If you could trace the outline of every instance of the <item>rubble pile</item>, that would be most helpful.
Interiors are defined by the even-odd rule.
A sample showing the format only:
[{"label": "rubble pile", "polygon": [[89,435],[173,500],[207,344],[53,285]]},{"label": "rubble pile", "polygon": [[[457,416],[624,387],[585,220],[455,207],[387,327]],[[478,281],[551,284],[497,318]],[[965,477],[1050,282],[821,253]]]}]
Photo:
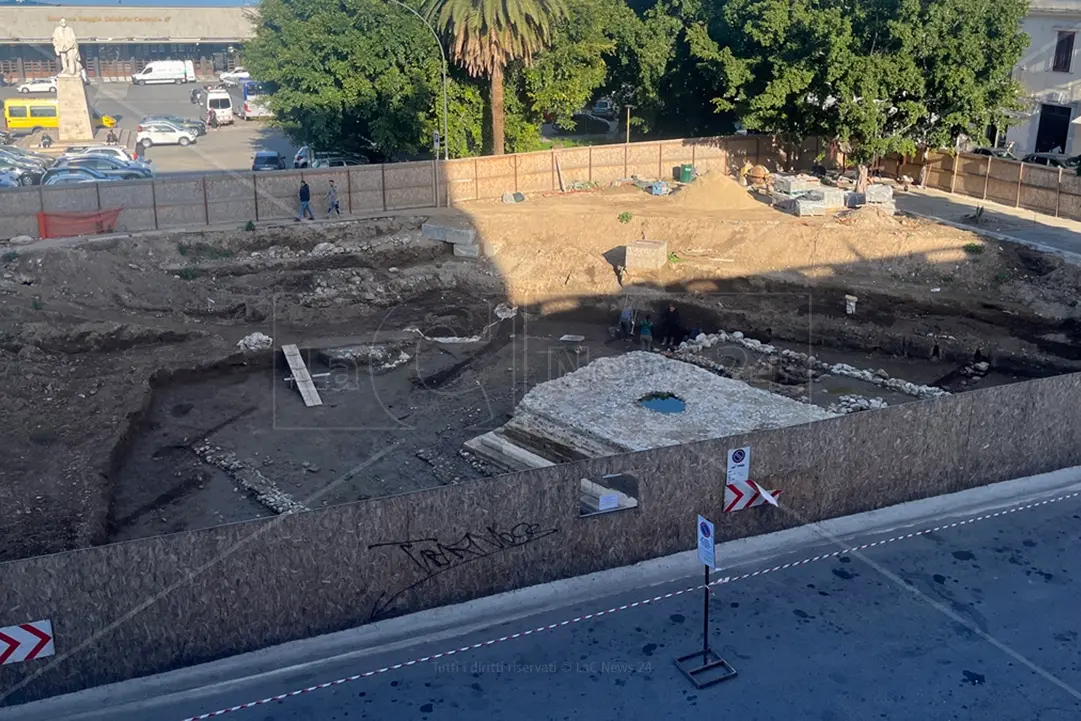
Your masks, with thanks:
[{"label": "rubble pile", "polygon": [[845,414],[867,410],[885,408],[889,405],[880,397],[870,398],[858,395],[841,395],[836,403],[832,404],[828,407],[829,412],[837,414]]},{"label": "rubble pile", "polygon": [[932,386],[923,386],[889,376],[884,370],[871,371],[859,369],[844,363],[831,364],[819,360],[813,356],[786,349],[781,350],[772,345],[745,337],[740,331],[730,332],[720,331],[713,334],[700,334],[692,341],[685,341],[678,347],[681,353],[691,354],[721,342],[731,342],[760,354],[775,356],[787,361],[801,364],[813,371],[818,371],[832,375],[849,377],[921,399],[927,399],[950,395],[948,391]]}]

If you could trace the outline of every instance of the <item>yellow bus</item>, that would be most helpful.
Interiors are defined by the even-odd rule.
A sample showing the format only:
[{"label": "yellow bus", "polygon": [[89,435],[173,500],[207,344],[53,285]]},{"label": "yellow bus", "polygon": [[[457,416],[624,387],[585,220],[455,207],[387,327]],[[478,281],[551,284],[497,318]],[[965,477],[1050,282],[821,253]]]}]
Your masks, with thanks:
[{"label": "yellow bus", "polygon": [[[4,119],[9,130],[29,130],[35,132],[41,129],[54,129],[59,127],[58,104],[56,98],[12,98],[4,101]],[[92,115],[96,127],[105,127],[110,128],[116,126],[116,119],[111,116],[100,114],[96,109],[92,109]]]}]

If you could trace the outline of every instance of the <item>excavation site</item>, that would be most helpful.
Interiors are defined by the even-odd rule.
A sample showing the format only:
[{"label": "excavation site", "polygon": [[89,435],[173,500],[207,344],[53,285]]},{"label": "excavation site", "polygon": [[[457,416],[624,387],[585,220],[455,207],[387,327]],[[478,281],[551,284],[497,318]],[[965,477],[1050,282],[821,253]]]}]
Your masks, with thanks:
[{"label": "excavation site", "polygon": [[[1060,257],[869,204],[810,217],[786,212],[720,174],[707,174],[668,196],[652,196],[633,183],[575,193],[530,196],[524,202],[472,201],[453,209],[402,212],[366,219],[184,233],[164,232],[5,247],[0,255],[0,363],[5,371],[0,426],[6,443],[0,485],[0,561],[345,504],[554,464],[827,419],[1079,370],[1080,269]],[[611,503],[633,502],[634,492],[622,488]]]}]

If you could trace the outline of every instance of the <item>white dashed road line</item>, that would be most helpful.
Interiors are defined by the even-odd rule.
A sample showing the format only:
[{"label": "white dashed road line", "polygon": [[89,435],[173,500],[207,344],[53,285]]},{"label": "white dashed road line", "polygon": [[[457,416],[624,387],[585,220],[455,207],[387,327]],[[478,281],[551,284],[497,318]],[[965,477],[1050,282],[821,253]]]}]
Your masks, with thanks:
[{"label": "white dashed road line", "polygon": [[[276,702],[365,678],[376,676],[404,668],[481,648],[609,615],[621,611],[658,602],[700,590],[703,585],[694,586],[566,620],[419,658],[266,698],[184,719],[183,721],[202,721]],[[1018,512],[1081,496],[1081,491],[1049,499],[1005,509],[1000,511],[942,525],[816,556],[793,562],[736,576],[727,576],[710,582],[710,586],[722,585],[784,570],[788,568],[860,551],[920,536]]]}]

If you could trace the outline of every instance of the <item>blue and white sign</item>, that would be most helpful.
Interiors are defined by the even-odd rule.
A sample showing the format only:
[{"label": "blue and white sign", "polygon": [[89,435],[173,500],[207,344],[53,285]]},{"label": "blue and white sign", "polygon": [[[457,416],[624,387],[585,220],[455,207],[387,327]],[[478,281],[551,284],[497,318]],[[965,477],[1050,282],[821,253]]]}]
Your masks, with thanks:
[{"label": "blue and white sign", "polygon": [[714,524],[701,516],[698,516],[697,525],[698,551],[698,557],[700,562],[711,569],[716,569],[715,554],[715,543]]},{"label": "blue and white sign", "polygon": [[728,450],[728,456],[726,484],[740,483],[745,483],[749,480],[750,446]]}]

